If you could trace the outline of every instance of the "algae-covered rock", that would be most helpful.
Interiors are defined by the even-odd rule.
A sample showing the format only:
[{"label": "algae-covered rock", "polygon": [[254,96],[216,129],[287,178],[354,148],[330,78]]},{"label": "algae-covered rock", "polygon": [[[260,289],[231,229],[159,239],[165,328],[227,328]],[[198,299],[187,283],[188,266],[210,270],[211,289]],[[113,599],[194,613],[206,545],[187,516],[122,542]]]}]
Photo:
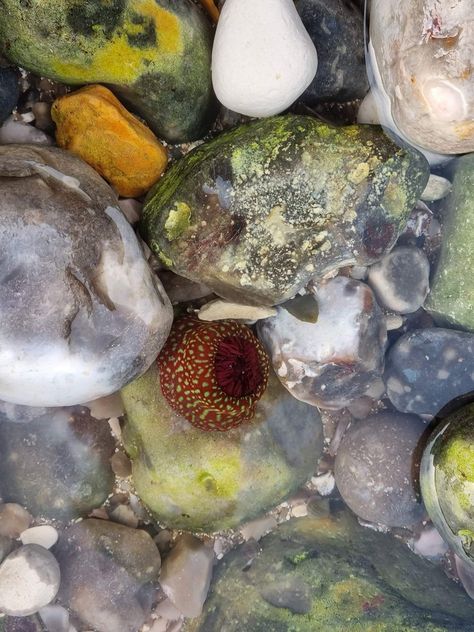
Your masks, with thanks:
[{"label": "algae-covered rock", "polygon": [[421,490],[426,507],[434,524],[445,540],[465,562],[474,568],[474,404],[470,403],[449,414],[436,425],[424,451],[421,467]]},{"label": "algae-covered rock", "polygon": [[199,147],[175,164],[151,191],[146,202],[141,227],[142,235],[164,264],[182,276],[204,283],[226,299],[272,305],[290,299],[310,279],[347,264],[364,265],[376,261],[392,247],[412,208],[427,182],[428,172],[426,161],[414,151],[397,147],[379,128],[367,126],[333,128],[309,117],[287,115],[250,123],[228,132]]},{"label": "algae-covered rock", "polygon": [[472,631],[473,603],[460,587],[447,577],[440,568],[412,553],[406,545],[390,536],[360,527],[348,513],[293,520],[260,541],[252,552],[247,543],[227,555],[217,567],[203,615],[187,623],[186,632],[235,632],[243,630],[247,632],[419,632]]},{"label": "algae-covered rock", "polygon": [[173,2],[166,0],[111,0],[107,2],[68,0],[2,0],[0,15],[0,47],[3,53],[14,62],[38,74],[69,84],[103,83],[108,85],[127,102],[130,107],[143,117],[157,134],[171,141],[183,141],[198,138],[207,131],[214,109],[210,72],[212,36],[210,23],[192,0]]},{"label": "algae-covered rock", "polygon": [[437,268],[431,283],[431,291],[426,302],[425,307],[438,322],[474,331],[474,282],[470,271],[474,265],[474,244],[472,226],[472,219],[474,215],[474,153],[460,157],[456,162],[452,193],[444,200],[443,227],[443,238],[440,257]]},{"label": "algae-covered rock", "polygon": [[267,389],[256,405],[254,419],[226,432],[206,432],[195,427],[171,409],[161,391],[156,363],[143,377],[127,386],[121,393],[127,414],[127,422],[124,429],[124,444],[132,460],[132,478],[137,493],[156,518],[168,526],[186,529],[211,531],[235,526],[244,520],[255,516],[281,501],[312,475],[322,450],[322,428],[318,410],[295,399],[282,387],[274,374],[270,375]]}]

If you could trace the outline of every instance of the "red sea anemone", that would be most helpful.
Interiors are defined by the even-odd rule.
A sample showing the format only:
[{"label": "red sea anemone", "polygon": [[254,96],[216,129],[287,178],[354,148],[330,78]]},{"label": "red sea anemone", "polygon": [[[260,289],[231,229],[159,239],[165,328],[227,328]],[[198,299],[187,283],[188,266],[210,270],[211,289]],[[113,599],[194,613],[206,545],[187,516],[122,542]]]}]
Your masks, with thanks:
[{"label": "red sea anemone", "polygon": [[158,359],[162,392],[170,406],[195,426],[203,430],[225,431],[253,418],[256,403],[264,393],[268,381],[269,361],[265,351],[256,337],[248,327],[232,321],[204,322],[187,315],[175,322],[169,338]]}]

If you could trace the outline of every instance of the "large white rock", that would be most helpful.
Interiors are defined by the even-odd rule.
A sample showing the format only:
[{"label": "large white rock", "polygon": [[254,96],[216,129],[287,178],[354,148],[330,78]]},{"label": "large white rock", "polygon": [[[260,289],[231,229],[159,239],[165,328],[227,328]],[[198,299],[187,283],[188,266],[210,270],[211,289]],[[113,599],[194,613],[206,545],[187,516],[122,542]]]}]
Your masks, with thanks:
[{"label": "large white rock", "polygon": [[317,68],[317,52],[295,8],[293,0],[227,0],[222,11],[215,36],[212,59],[212,73],[214,89],[218,98],[227,108],[248,116],[265,117],[280,113],[290,106],[304,91],[314,78]]}]

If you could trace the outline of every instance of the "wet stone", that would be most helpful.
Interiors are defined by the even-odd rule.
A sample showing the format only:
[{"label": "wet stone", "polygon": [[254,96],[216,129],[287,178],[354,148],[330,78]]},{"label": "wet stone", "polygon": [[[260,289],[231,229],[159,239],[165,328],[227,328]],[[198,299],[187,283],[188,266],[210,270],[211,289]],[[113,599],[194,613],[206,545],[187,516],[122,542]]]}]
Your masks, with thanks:
[{"label": "wet stone", "polygon": [[[83,516],[103,503],[112,489],[114,478],[109,461],[116,447],[107,423],[97,421],[85,413],[63,409],[52,409],[49,414],[28,424],[0,423],[0,480],[4,500],[19,503],[35,515],[66,520]],[[18,535],[30,525],[26,524],[19,531]]]},{"label": "wet stone", "polygon": [[19,97],[18,75],[16,71],[7,67],[5,68],[0,66],[0,125],[7,119],[16,105]]},{"label": "wet stone", "polygon": [[374,292],[380,305],[397,313],[403,314],[415,312],[422,306],[429,291],[429,275],[430,269],[428,260],[424,252],[420,249],[400,246],[394,249],[379,262],[369,268],[368,281]]},{"label": "wet stone", "polygon": [[53,548],[60,564],[62,580],[58,598],[61,604],[72,612],[82,623],[81,629],[93,629],[99,632],[137,632],[150,614],[156,590],[153,583],[157,581],[160,564],[160,556],[157,548],[150,536],[145,531],[133,529],[108,521],[88,519],[69,528],[62,533],[58,544]]},{"label": "wet stone", "polygon": [[402,412],[408,412],[427,415],[435,415],[448,403],[457,397],[474,390],[474,334],[439,328],[415,329],[401,337],[390,350],[387,357],[384,378],[389,398],[395,407]]},{"label": "wet stone", "polygon": [[345,102],[363,98],[368,90],[367,76],[365,66],[363,14],[354,4],[340,0],[297,0],[295,6],[318,52],[318,70],[311,84],[298,100],[311,107],[322,102]]},{"label": "wet stone", "polygon": [[148,195],[139,228],[144,239],[163,264],[178,274],[205,285],[224,298],[245,304],[274,305],[292,298],[311,279],[350,264],[367,265],[378,260],[392,248],[428,178],[427,164],[419,154],[395,146],[378,128],[367,126],[332,128],[311,117],[288,115],[253,122],[224,133],[198,147],[174,164]]},{"label": "wet stone", "polygon": [[319,309],[319,314],[316,322],[312,323],[299,320],[288,311],[279,307],[277,315],[260,322],[258,326],[259,335],[271,357],[275,371],[284,386],[297,398],[310,404],[324,408],[335,409],[342,408],[363,395],[371,383],[382,375],[386,337],[385,320],[370,288],[363,283],[346,277],[337,277],[316,286],[312,292]]},{"label": "wet stone", "polygon": [[[29,527],[33,519],[30,513],[20,505],[13,503],[8,503],[0,505],[0,536],[5,536],[9,538],[16,539]],[[5,486],[5,497],[6,495],[7,486]]]},{"label": "wet stone", "polygon": [[418,494],[418,476],[421,454],[417,448],[426,427],[420,418],[413,415],[405,415],[387,412],[374,415],[364,420],[352,424],[344,436],[338,449],[335,465],[335,474],[336,484],[343,499],[352,511],[364,520],[392,527],[411,527],[423,519],[424,509]]}]

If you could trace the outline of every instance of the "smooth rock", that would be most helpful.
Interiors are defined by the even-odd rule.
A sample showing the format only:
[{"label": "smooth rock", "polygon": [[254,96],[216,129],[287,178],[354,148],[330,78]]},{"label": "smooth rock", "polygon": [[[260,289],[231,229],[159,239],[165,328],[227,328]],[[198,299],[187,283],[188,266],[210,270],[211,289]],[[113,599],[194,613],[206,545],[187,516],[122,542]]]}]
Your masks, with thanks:
[{"label": "smooth rock", "polygon": [[18,73],[12,68],[0,66],[0,125],[7,119],[16,105],[19,97]]},{"label": "smooth rock", "polygon": [[165,593],[176,607],[184,616],[192,618],[200,615],[207,595],[212,576],[214,556],[212,547],[205,544],[200,540],[189,534],[185,534],[180,537],[171,551],[164,560],[160,576],[160,585]]},{"label": "smooth rock", "polygon": [[472,227],[472,219],[474,212],[474,154],[470,154],[457,159],[454,168],[453,191],[443,202],[444,212],[442,218],[442,240],[440,257],[431,284],[431,291],[425,307],[439,323],[458,328],[474,331],[474,284],[472,275],[468,273],[474,265],[474,245]]},{"label": "smooth rock", "polygon": [[50,549],[57,542],[59,535],[57,530],[53,526],[47,525],[41,525],[33,527],[27,529],[20,534],[20,539],[23,544],[36,544],[45,548]]},{"label": "smooth rock", "polygon": [[[65,409],[52,409],[48,414],[28,424],[0,423],[0,477],[2,493],[5,500],[20,503],[26,507],[36,516],[66,520],[87,515],[94,508],[100,506],[111,492],[114,478],[109,461],[115,449],[115,443],[106,422],[99,422],[85,414]],[[27,514],[29,519],[21,522],[17,529],[17,537],[30,525],[31,517]]]},{"label": "smooth rock", "polygon": [[113,470],[116,475],[125,478],[131,475],[131,464],[130,460],[126,454],[122,452],[116,452],[111,458],[110,462]]},{"label": "smooth rock", "polygon": [[155,364],[147,374],[124,389],[122,393],[127,416],[123,439],[125,447],[132,461],[132,479],[136,492],[155,518],[169,527],[197,531],[215,531],[237,526],[245,520],[251,519],[278,504],[310,478],[323,448],[322,429],[318,410],[293,398],[280,384],[275,375],[271,372],[266,390],[256,404],[254,416],[250,421],[225,432],[205,432],[192,425],[169,406],[161,391],[158,371]]},{"label": "smooth rock", "polygon": [[404,314],[415,312],[422,306],[429,292],[429,278],[430,268],[428,259],[424,252],[418,248],[400,246],[395,248],[380,261],[369,268],[368,277],[368,282],[373,290],[380,305],[397,313]]},{"label": "smooth rock", "polygon": [[412,0],[401,5],[390,0],[372,0],[370,8],[370,38],[369,51],[374,79],[378,89],[384,95],[382,108],[390,119],[392,129],[413,144],[441,154],[456,154],[474,151],[474,78],[472,74],[472,60],[474,53],[474,25],[471,0],[459,0],[453,3],[436,0]]},{"label": "smooth rock", "polygon": [[365,64],[363,13],[352,3],[341,0],[297,0],[295,6],[317,50],[318,58],[318,66],[316,75],[310,85],[298,101],[311,107],[322,102],[345,102],[363,98],[368,90],[368,85]]},{"label": "smooth rock", "polygon": [[215,104],[211,83],[211,26],[204,15],[192,0],[185,0],[171,4],[166,0],[113,0],[104,6],[97,4],[72,3],[68,0],[26,5],[20,0],[6,0],[0,18],[0,39],[2,52],[15,63],[37,74],[71,85],[98,83],[109,85],[122,100],[141,116],[160,137],[173,142],[181,142],[201,138],[209,129],[215,110]]},{"label": "smooth rock", "polygon": [[112,185],[119,195],[126,197],[139,197],[147,193],[166,169],[168,161],[167,151],[154,135],[152,131],[137,118],[128,112],[110,90],[100,85],[91,85],[61,97],[53,103],[51,113],[56,126],[56,140],[59,147],[69,150],[89,164]]},{"label": "smooth rock", "polygon": [[283,112],[301,95],[314,78],[318,65],[318,58],[315,46],[304,27],[292,0],[226,0],[218,22],[212,53],[212,81],[217,98],[225,107],[242,114],[255,117],[266,117]]},{"label": "smooth rock", "polygon": [[315,286],[313,295],[319,306],[318,322],[309,323],[299,320],[280,307],[276,316],[258,323],[258,333],[272,360],[274,369],[280,380],[293,396],[312,405],[323,408],[336,409],[343,408],[365,393],[368,386],[382,375],[386,337],[384,318],[369,287],[363,283],[346,277],[337,277]]},{"label": "smooth rock", "polygon": [[335,472],[336,484],[343,499],[352,511],[364,520],[392,527],[411,527],[423,519],[424,509],[417,491],[420,459],[421,455],[417,448],[426,426],[417,416],[386,412],[377,414],[351,425],[343,438],[338,450],[335,463]]},{"label": "smooth rock", "polygon": [[184,632],[286,632],[290,630],[301,632],[356,632],[372,630],[384,632],[471,632],[474,605],[458,584],[450,579],[440,567],[416,555],[401,541],[391,536],[360,527],[349,511],[293,520],[283,525],[259,542],[258,551],[249,559],[248,542],[232,551],[217,565],[202,617],[185,623]]},{"label": "smooth rock", "polygon": [[192,281],[176,274],[168,270],[163,269],[159,271],[159,277],[171,302],[173,305],[185,302],[198,300],[212,294],[212,290],[203,284]]},{"label": "smooth rock", "polygon": [[429,178],[428,183],[425,189],[421,195],[421,200],[426,201],[436,201],[444,198],[450,193],[452,189],[452,185],[450,181],[446,178],[433,174],[431,174]]},{"label": "smooth rock", "polygon": [[367,126],[332,128],[310,117],[288,115],[251,123],[227,132],[195,149],[173,165],[147,196],[139,231],[163,264],[179,274],[206,285],[227,300],[270,306],[291,299],[311,278],[320,277],[346,265],[366,265],[376,261],[392,248],[428,178],[427,164],[420,155],[395,146],[379,129]]},{"label": "smooth rock", "polygon": [[16,120],[12,117],[6,119],[2,126],[0,128],[0,145],[5,145],[10,144],[21,143],[37,145],[43,145],[47,146],[52,145],[52,139],[46,133],[30,124]]},{"label": "smooth rock", "polygon": [[46,606],[39,611],[39,615],[48,632],[69,632],[70,627],[69,620],[69,613],[63,607],[56,605],[49,605],[51,606]]},{"label": "smooth rock", "polygon": [[249,321],[255,321],[268,318],[276,315],[277,311],[273,308],[250,305],[245,305],[222,300],[223,299],[217,299],[205,304],[198,312],[198,319],[206,321],[212,321],[229,319],[233,319]]},{"label": "smooth rock", "polygon": [[[17,539],[24,530],[28,529],[33,520],[32,516],[25,508],[18,504],[14,503],[6,503],[0,505],[0,535],[13,539]],[[5,489],[5,497],[8,495]],[[2,481],[2,490],[3,488],[3,479]]]},{"label": "smooth rock", "polygon": [[474,335],[447,329],[434,328],[416,329],[402,336],[390,350],[387,356],[384,378],[388,395],[393,405],[402,412],[410,412],[418,414],[435,415],[452,400],[474,390]]},{"label": "smooth rock", "polygon": [[72,526],[62,533],[54,550],[60,564],[62,580],[58,600],[82,623],[81,630],[93,629],[99,632],[137,632],[150,614],[155,595],[154,583],[157,579],[160,566],[160,555],[151,537],[145,531],[133,529],[108,521],[89,519]]},{"label": "smooth rock", "polygon": [[60,578],[59,566],[54,556],[47,550],[40,546],[33,544],[27,544],[10,554],[0,565],[0,610],[8,615],[19,616],[26,616],[34,613],[51,602],[56,596],[59,588]]},{"label": "smooth rock", "polygon": [[91,416],[96,419],[100,420],[123,416],[124,412],[122,401],[119,393],[115,393],[104,397],[84,404],[90,411]]},{"label": "smooth rock", "polygon": [[0,339],[0,398],[13,403],[34,406],[73,405],[113,393],[145,370],[156,356],[168,335],[172,319],[171,306],[158,280],[152,275],[133,230],[117,207],[117,199],[106,183],[88,165],[61,149],[16,145],[0,147],[0,247],[2,254],[0,265],[0,319],[2,323]]}]

